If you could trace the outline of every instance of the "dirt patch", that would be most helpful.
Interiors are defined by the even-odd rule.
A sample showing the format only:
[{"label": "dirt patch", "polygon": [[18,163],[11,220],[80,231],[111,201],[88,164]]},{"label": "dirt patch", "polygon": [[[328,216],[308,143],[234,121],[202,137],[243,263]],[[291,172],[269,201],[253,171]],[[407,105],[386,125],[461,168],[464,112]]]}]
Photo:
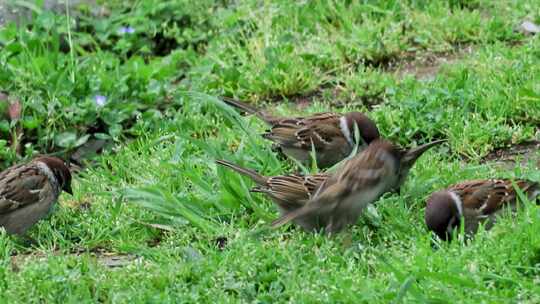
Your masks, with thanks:
[{"label": "dirt patch", "polygon": [[134,263],[142,259],[141,258],[131,254],[104,253],[95,257],[98,263],[109,268],[124,267]]},{"label": "dirt patch", "polygon": [[512,168],[518,164],[525,166],[531,162],[535,163],[537,168],[540,168],[540,141],[533,141],[512,146],[508,148],[503,148],[494,150],[482,159],[483,162],[489,162],[494,163],[501,166],[505,168]]},{"label": "dirt patch", "polygon": [[369,87],[364,88],[367,93],[361,94],[356,94],[351,90],[347,90],[344,83],[331,84],[333,85],[326,84],[322,85],[314,90],[306,93],[286,96],[272,96],[266,99],[271,103],[284,102],[289,102],[294,105],[299,110],[303,110],[310,106],[315,100],[322,100],[328,103],[333,108],[341,108],[347,105],[350,106],[364,106],[369,110],[373,109],[373,107],[383,102],[384,100],[383,96],[384,90],[375,91],[370,89]]},{"label": "dirt patch", "polygon": [[435,78],[440,69],[443,64],[452,64],[460,60],[469,55],[473,52],[473,47],[469,45],[467,46],[459,47],[452,51],[439,53],[430,53],[420,54],[416,52],[409,53],[405,55],[404,59],[401,60],[390,65],[387,70],[389,72],[396,72],[400,77],[404,77],[408,75],[413,75],[416,79],[423,80],[431,80]]},{"label": "dirt patch", "polygon": [[61,253],[59,250],[49,254],[37,253],[16,255],[11,257],[11,266],[13,271],[18,272],[28,261],[43,261],[52,256],[64,256],[79,257],[84,255],[88,255],[90,256],[103,266],[110,268],[124,267],[134,263],[140,262],[143,258],[132,254],[126,254],[110,252],[100,249],[91,251],[77,250],[68,254]]},{"label": "dirt patch", "polygon": [[299,94],[290,96],[278,97],[274,97],[270,99],[273,102],[280,102],[286,100],[296,105],[297,108],[302,110],[310,106],[312,102],[316,99],[318,99],[322,98],[323,94],[324,88],[320,88],[313,91],[303,94]]},{"label": "dirt patch", "polygon": [[[274,103],[289,102],[296,105],[297,108],[302,110],[308,107],[314,100],[323,98],[324,95],[330,90],[332,90],[332,86],[328,84],[323,84],[318,87],[312,90],[306,92],[300,93],[273,95],[263,96],[262,95],[260,99],[265,101],[270,104]],[[334,89],[334,94],[339,94],[338,88]],[[247,100],[243,100],[243,102],[249,103],[251,102]]]},{"label": "dirt patch", "polygon": [[[445,64],[452,64],[472,54],[474,50],[472,45],[456,46],[455,49],[447,52],[408,52],[403,54],[398,57],[388,59],[379,64],[372,64],[364,62],[363,64],[367,66],[372,66],[386,72],[397,74],[400,79],[408,75],[412,75],[419,80],[431,80],[435,78],[439,71],[441,66]],[[342,107],[346,105],[354,105],[365,106],[370,110],[375,106],[384,101],[383,95],[384,91],[376,91],[366,88],[368,94],[351,96],[346,96],[347,89],[343,86],[344,84],[339,83],[337,84],[324,84],[312,91],[306,93],[283,96],[271,96],[266,99],[271,102],[278,102],[287,101],[295,104],[298,109],[302,110],[310,106],[315,99],[322,99],[332,101],[332,106],[337,107]]]}]

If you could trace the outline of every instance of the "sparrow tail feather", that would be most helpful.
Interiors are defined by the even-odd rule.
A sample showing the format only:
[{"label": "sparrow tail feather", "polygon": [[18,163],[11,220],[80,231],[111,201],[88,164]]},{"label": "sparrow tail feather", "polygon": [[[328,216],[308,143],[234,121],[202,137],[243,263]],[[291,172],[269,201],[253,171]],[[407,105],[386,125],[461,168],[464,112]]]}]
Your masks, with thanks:
[{"label": "sparrow tail feather", "polygon": [[255,115],[267,123],[271,124],[273,122],[278,119],[274,117],[255,107],[248,104],[232,98],[223,96],[220,98],[228,105],[241,110],[242,111],[246,112],[246,113]]},{"label": "sparrow tail feather", "polygon": [[268,193],[268,190],[266,188],[260,187],[255,187],[251,189],[250,192],[257,193]]},{"label": "sparrow tail feather", "polygon": [[222,96],[221,99],[228,105],[239,109],[249,114],[255,114],[260,111],[256,108],[250,105],[234,99],[229,97]]},{"label": "sparrow tail feather", "polygon": [[227,167],[241,174],[250,178],[256,183],[260,185],[264,185],[267,181],[268,177],[264,176],[253,170],[241,167],[233,163],[223,160],[216,160],[216,163],[223,166]]}]

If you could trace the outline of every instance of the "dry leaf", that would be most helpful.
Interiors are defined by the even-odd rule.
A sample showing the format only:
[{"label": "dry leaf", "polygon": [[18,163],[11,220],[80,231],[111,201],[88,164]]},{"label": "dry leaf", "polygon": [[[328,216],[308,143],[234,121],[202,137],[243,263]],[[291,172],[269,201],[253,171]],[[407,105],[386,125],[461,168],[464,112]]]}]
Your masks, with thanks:
[{"label": "dry leaf", "polygon": [[8,114],[10,119],[12,120],[16,120],[20,119],[22,110],[22,106],[19,100],[18,99],[9,104],[8,110]]}]

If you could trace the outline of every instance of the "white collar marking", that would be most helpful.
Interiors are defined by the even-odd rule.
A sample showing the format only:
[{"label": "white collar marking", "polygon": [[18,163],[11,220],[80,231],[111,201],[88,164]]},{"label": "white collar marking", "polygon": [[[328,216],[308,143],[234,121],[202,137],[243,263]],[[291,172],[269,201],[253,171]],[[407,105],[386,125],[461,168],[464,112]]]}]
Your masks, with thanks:
[{"label": "white collar marking", "polygon": [[340,128],[342,133],[346,139],[348,143],[352,146],[354,145],[353,139],[351,136],[351,130],[349,130],[347,122],[347,118],[345,116],[341,116],[343,117],[340,117]]},{"label": "white collar marking", "polygon": [[52,185],[55,192],[60,192],[60,186],[59,182],[50,168],[44,163],[40,161],[37,161],[36,164],[38,168],[47,178]]},{"label": "white collar marking", "polygon": [[456,206],[458,210],[459,216],[462,216],[463,214],[463,205],[461,200],[459,196],[454,193],[453,191],[449,191],[449,194],[452,199],[452,200]]}]

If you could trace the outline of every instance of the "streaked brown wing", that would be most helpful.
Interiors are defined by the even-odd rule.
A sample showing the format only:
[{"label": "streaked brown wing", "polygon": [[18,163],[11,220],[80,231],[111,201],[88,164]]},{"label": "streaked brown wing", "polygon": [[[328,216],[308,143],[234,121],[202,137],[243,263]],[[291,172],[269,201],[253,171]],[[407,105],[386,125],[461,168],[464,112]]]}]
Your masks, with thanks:
[{"label": "streaked brown wing", "polygon": [[299,117],[283,119],[273,125],[269,131],[262,135],[266,138],[285,146],[306,149],[311,149],[312,141],[316,150],[321,149],[326,143],[331,141],[333,136],[339,131],[339,115],[334,113],[320,113],[304,118]]},{"label": "streaked brown wing", "polygon": [[47,178],[43,175],[41,175],[38,169],[33,166],[17,166],[19,167],[7,169],[11,172],[2,175],[0,181],[0,214],[11,211],[26,205],[38,202],[41,197],[41,190],[45,187],[48,182]]},{"label": "streaked brown wing", "polygon": [[338,119],[342,116],[336,113],[326,112],[318,113],[310,116],[304,117],[300,117],[284,118],[279,120],[275,125],[280,124],[284,124],[302,126],[310,125],[311,124],[324,122],[328,120],[333,120]]},{"label": "streaked brown wing", "polygon": [[526,194],[529,199],[533,200],[538,196],[540,195],[540,183],[531,181],[529,180],[516,180],[515,182],[518,187]]},{"label": "streaked brown wing", "polygon": [[340,139],[339,145],[348,144],[343,136],[338,123],[329,123],[331,122],[323,124],[314,124],[308,125],[300,129],[296,133],[296,138],[297,142],[296,146],[303,149],[310,150],[313,144],[315,150],[319,151],[325,149],[325,148],[334,144]]},{"label": "streaked brown wing", "polygon": [[308,189],[309,193],[313,195],[318,189],[324,181],[325,182],[330,176],[330,174],[322,173],[313,175],[305,176],[304,179],[304,184],[307,189]]},{"label": "streaked brown wing", "polygon": [[297,139],[296,132],[301,128],[299,125],[286,123],[280,123],[273,126],[270,130],[263,134],[263,137],[277,143],[281,146],[293,146],[297,143]]},{"label": "streaked brown wing", "polygon": [[497,184],[497,192],[502,198],[502,204],[515,203],[517,196],[516,187],[515,189],[514,185],[518,188],[530,199],[535,199],[530,195],[534,195],[534,192],[537,191],[538,183],[527,180],[519,179],[521,180],[511,180],[507,179],[505,180],[496,180]]},{"label": "streaked brown wing", "polygon": [[356,157],[349,160],[343,165],[342,170],[337,177],[340,183],[346,183],[351,190],[359,188],[372,187],[380,183],[382,176],[386,176],[388,168],[387,164],[392,161],[389,154],[385,151],[380,149],[374,149],[369,147]]},{"label": "streaked brown wing", "polygon": [[489,182],[485,180],[473,180],[454,185],[450,189],[454,192],[460,196],[463,204],[464,208],[471,210],[479,210],[487,203],[487,199],[491,192],[493,188],[493,183]]},{"label": "streaked brown wing", "polygon": [[345,195],[348,191],[343,187],[347,187],[340,183],[335,183],[331,176],[330,180],[326,180],[323,186],[324,190],[319,191],[315,197],[306,202],[306,203],[303,207],[284,214],[272,223],[272,227],[276,228],[296,219],[303,217],[311,218],[311,220],[315,220],[318,218],[314,215],[330,215],[342,199],[342,196],[336,197],[336,193]]},{"label": "streaked brown wing", "polygon": [[487,197],[486,206],[482,211],[483,215],[488,215],[493,213],[499,210],[506,204],[515,202],[516,197],[516,193],[514,189],[510,180],[492,180],[493,186],[491,194]]},{"label": "streaked brown wing", "polygon": [[292,204],[298,204],[303,205],[306,201],[310,199],[313,194],[319,186],[328,176],[324,174],[320,174],[316,175],[306,176],[298,175],[276,176],[270,178],[267,184],[268,185],[266,193],[267,193],[279,200],[288,202]]},{"label": "streaked brown wing", "polygon": [[494,213],[501,209],[505,204],[515,202],[516,194],[513,188],[510,180],[496,179],[490,180],[475,180],[469,181],[455,185],[450,188],[461,196],[464,208],[472,210],[476,210],[482,215],[489,215]]},{"label": "streaked brown wing", "polygon": [[15,165],[11,167],[8,168],[0,173],[0,183],[9,175],[15,174],[13,173],[22,170],[20,169],[26,165],[24,164],[18,164],[20,165]]}]

